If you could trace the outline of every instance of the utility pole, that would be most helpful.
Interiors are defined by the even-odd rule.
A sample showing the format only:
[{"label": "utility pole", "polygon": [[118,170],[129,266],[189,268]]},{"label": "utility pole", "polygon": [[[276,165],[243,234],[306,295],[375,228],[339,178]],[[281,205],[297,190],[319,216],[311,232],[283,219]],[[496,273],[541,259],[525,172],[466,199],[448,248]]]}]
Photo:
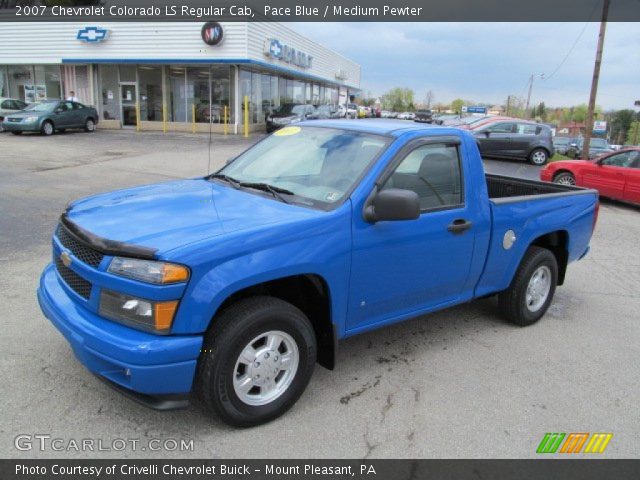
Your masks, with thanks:
[{"label": "utility pole", "polygon": [[508,95],[507,99],[506,110],[506,115],[508,118],[509,114],[510,108],[511,95]]},{"label": "utility pole", "polygon": [[529,82],[529,86],[526,104],[525,109],[525,115],[528,119],[529,117],[529,108],[532,91],[533,84],[535,77],[539,76],[542,80],[544,77],[544,73],[542,74],[532,74],[530,77]]},{"label": "utility pole", "polygon": [[588,109],[585,124],[585,132],[582,151],[582,157],[588,159],[589,155],[591,135],[593,130],[594,114],[596,98],[602,58],[608,12],[610,4],[610,0],[604,0],[599,34],[595,61],[590,95]]}]

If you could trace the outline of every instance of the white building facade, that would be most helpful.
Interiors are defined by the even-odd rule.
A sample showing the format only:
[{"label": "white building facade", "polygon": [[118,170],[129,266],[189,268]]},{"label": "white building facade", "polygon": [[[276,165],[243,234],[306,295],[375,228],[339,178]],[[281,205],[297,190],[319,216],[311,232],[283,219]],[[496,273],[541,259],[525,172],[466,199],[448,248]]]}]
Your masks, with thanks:
[{"label": "white building facade", "polygon": [[73,90],[80,102],[97,107],[100,117],[100,126],[104,128],[138,127],[144,130],[196,130],[221,132],[226,121],[229,133],[240,132],[245,119],[244,100],[246,95],[250,130],[264,129],[265,115],[283,103],[343,104],[360,89],[360,65],[278,23],[224,22],[139,23],[127,22],[108,22],[88,25],[72,22],[55,23],[3,23],[0,35],[0,97],[16,98],[30,102],[46,98],[68,98]]}]

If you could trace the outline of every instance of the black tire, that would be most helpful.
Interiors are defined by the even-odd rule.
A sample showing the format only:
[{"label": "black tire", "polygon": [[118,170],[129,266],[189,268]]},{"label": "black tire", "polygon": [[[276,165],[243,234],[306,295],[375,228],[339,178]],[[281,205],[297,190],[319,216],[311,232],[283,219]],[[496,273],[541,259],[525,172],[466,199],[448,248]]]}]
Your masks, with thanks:
[{"label": "black tire", "polygon": [[[273,297],[261,296],[243,300],[226,309],[215,322],[205,338],[203,351],[200,356],[196,375],[195,392],[208,410],[218,415],[222,420],[231,425],[243,427],[250,427],[268,422],[282,415],[294,405],[305,389],[312,375],[315,366],[317,345],[313,327],[307,317],[296,307],[282,300]],[[295,341],[299,355],[297,369],[288,387],[276,398],[269,403],[262,405],[249,405],[239,398],[234,388],[234,377],[236,373],[236,365],[241,353],[250,342],[258,336],[273,329],[289,335]]]},{"label": "black tire", "polygon": [[48,120],[44,122],[43,123],[41,127],[41,132],[43,135],[50,136],[54,134],[55,130],[53,123],[49,120]]},{"label": "black tire", "polygon": [[24,132],[20,131],[12,131],[11,133],[15,135],[20,135]]},{"label": "black tire", "polygon": [[549,152],[543,148],[535,148],[529,155],[529,162],[536,166],[540,166],[544,165],[548,162],[549,158]]},{"label": "black tire", "polygon": [[95,122],[93,118],[89,117],[90,118],[87,118],[85,122],[84,129],[87,132],[91,132],[89,133],[95,132],[96,127]]},{"label": "black tire", "polygon": [[[498,295],[499,308],[503,316],[510,322],[520,326],[528,326],[538,321],[546,312],[554,296],[558,275],[558,268],[556,258],[552,252],[544,248],[532,246],[527,250],[509,287]],[[547,267],[550,274],[550,285],[546,299],[542,305],[534,311],[529,308],[527,302],[527,290],[532,277],[540,267]]]},{"label": "black tire", "polygon": [[573,174],[570,172],[563,171],[565,172],[560,172],[554,176],[553,181],[555,183],[563,185],[568,185],[575,186],[576,184],[575,178]]}]

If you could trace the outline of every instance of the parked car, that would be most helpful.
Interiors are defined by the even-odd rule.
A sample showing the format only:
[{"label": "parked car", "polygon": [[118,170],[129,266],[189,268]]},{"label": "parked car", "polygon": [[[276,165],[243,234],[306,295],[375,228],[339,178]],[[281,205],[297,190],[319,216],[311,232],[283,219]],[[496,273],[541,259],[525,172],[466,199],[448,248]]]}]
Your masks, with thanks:
[{"label": "parked car", "polygon": [[398,112],[392,111],[389,114],[389,118],[396,119],[397,119],[398,115]]},{"label": "parked car", "polygon": [[429,109],[422,109],[416,111],[414,117],[414,121],[418,122],[427,123],[431,123],[433,122],[433,118],[432,111]]},{"label": "parked car", "polygon": [[306,119],[314,119],[316,116],[316,109],[313,105],[307,104],[285,103],[275,109],[265,117],[266,125],[266,131],[269,133],[288,125],[299,122]]},{"label": "parked car", "polygon": [[78,102],[53,100],[48,100],[28,105],[23,111],[8,115],[2,123],[4,129],[18,135],[24,132],[40,132],[45,135],[51,135],[57,131],[62,132],[68,129],[82,128],[88,132],[94,132],[99,119],[98,114],[95,108],[84,105]]},{"label": "parked car", "polygon": [[412,120],[415,118],[415,114],[412,112],[401,112],[403,113],[399,113],[396,118],[398,119],[407,120]]},{"label": "parked car", "polygon": [[610,153],[593,160],[573,160],[552,162],[540,172],[540,178],[545,181],[551,181],[564,185],[575,185],[597,189],[601,196],[617,200],[640,205],[640,147],[634,147]]},{"label": "parked car", "polygon": [[460,119],[460,116],[456,114],[440,114],[433,117],[433,123],[440,125],[451,125],[459,123]]},{"label": "parked car", "polygon": [[[610,153],[614,151],[605,139],[601,138],[591,138],[588,156],[588,159],[593,159],[606,154]],[[579,159],[584,158],[583,150],[584,138],[580,138],[574,143],[570,144],[566,154],[569,158]]]},{"label": "parked car", "polygon": [[553,137],[553,144],[557,154],[566,155],[572,143],[576,143],[577,139],[570,137],[559,137],[555,136],[557,137]]},{"label": "parked car", "polygon": [[323,104],[316,106],[316,110],[315,117],[319,119],[333,119],[342,118],[342,116],[338,105]]},{"label": "parked car", "polygon": [[354,119],[357,118],[358,114],[358,105],[354,103],[348,103],[346,109],[346,118]]},{"label": "parked car", "polygon": [[533,164],[539,166],[544,165],[554,155],[555,151],[552,140],[552,132],[548,126],[532,122],[510,120],[490,123],[472,131],[478,142],[481,154],[488,157],[527,160]]},{"label": "parked car", "polygon": [[0,132],[4,131],[2,123],[7,115],[18,112],[22,110],[29,105],[21,100],[9,98],[0,97]]},{"label": "parked car", "polygon": [[565,278],[567,264],[586,256],[597,213],[597,192],[569,186],[485,174],[475,138],[465,131],[412,123],[399,129],[394,122],[318,120],[294,125],[264,139],[212,175],[99,194],[69,204],[52,238],[53,259],[41,276],[37,297],[43,312],[71,343],[73,352],[88,369],[127,394],[157,408],[184,406],[188,394],[194,389],[206,407],[232,425],[247,426],[265,423],[285,413],[301,396],[311,378],[316,361],[329,369],[334,368],[338,340],[478,298],[497,294],[501,313],[519,327],[533,324],[544,315]]}]

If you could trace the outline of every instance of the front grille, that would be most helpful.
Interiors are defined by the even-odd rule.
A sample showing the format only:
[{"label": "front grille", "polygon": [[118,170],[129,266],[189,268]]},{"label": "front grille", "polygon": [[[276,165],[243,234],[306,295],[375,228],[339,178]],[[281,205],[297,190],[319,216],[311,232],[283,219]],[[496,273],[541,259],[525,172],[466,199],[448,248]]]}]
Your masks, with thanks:
[{"label": "front grille", "polygon": [[88,300],[90,296],[92,286],[91,283],[80,276],[72,270],[63,264],[59,257],[55,257],[55,263],[58,273],[67,285],[80,296]]},{"label": "front grille", "polygon": [[105,255],[87,246],[72,236],[62,224],[59,224],[56,231],[55,235],[63,246],[72,252],[72,254],[82,262],[94,267],[98,267]]}]

